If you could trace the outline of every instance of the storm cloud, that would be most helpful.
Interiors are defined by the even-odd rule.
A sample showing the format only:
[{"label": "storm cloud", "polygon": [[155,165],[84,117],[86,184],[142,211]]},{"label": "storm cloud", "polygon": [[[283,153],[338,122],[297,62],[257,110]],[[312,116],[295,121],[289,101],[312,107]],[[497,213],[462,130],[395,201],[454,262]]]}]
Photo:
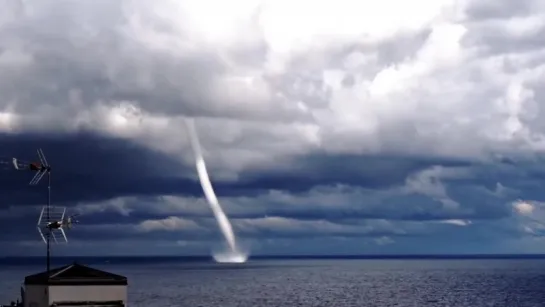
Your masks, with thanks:
[{"label": "storm cloud", "polygon": [[70,232],[70,247],[58,247],[58,253],[206,254],[220,239],[198,182],[182,118],[194,117],[213,184],[238,235],[256,253],[293,254],[320,253],[450,253],[545,252],[543,225],[545,127],[543,123],[545,62],[545,5],[539,0],[481,2],[475,0],[405,1],[387,0],[376,3],[349,0],[325,1],[246,0],[231,2],[209,0],[189,1],[98,0],[41,2],[17,0],[0,0],[0,153],[3,170],[0,174],[0,238],[9,253],[23,255],[42,252],[34,225],[46,198],[46,185],[27,186],[33,174],[9,169],[12,156],[32,162],[37,148],[42,148],[52,166],[52,202],[80,215],[81,224]]}]

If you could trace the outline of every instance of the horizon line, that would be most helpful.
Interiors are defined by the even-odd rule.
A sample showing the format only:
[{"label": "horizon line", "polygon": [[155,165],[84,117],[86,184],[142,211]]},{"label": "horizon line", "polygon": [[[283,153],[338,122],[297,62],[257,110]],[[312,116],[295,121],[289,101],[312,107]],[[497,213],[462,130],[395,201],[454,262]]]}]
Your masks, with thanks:
[{"label": "horizon line", "polygon": [[[292,255],[286,254],[263,254],[249,255],[248,259],[255,258],[336,258],[340,259],[345,258],[368,259],[389,258],[470,258],[512,258],[521,257],[525,258],[532,257],[541,257],[545,258],[545,253],[506,253],[498,254],[477,253],[473,254],[354,254],[338,255],[316,254],[296,254]],[[199,255],[182,255],[160,254],[156,255],[136,254],[131,255],[73,255],[51,256],[51,259],[80,258],[213,258],[213,256],[209,254]],[[12,258],[25,259],[37,259],[46,258],[45,255],[22,256],[10,255],[0,256],[0,259],[8,259]]]}]

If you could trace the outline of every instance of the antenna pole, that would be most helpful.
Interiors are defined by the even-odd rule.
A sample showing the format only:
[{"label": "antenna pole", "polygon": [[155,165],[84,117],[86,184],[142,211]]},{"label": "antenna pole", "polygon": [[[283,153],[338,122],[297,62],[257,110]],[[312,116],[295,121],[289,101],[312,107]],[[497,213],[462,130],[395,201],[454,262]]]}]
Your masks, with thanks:
[{"label": "antenna pole", "polygon": [[[38,231],[45,242],[47,247],[46,261],[47,263],[47,272],[48,280],[50,277],[51,251],[50,247],[52,232],[54,229],[60,229],[66,241],[67,241],[64,231],[61,227],[63,225],[52,224],[51,219],[51,214],[50,210],[51,204],[51,168],[46,159],[40,147],[37,152],[40,162],[38,163],[30,163],[27,168],[33,171],[37,171],[35,175],[29,183],[31,185],[37,185],[44,175],[47,173],[48,177],[48,182],[47,201],[46,208],[43,208],[38,221]],[[47,233],[44,235],[42,231],[43,224],[41,224],[44,211],[46,211],[46,228]],[[16,159],[13,159],[16,168],[17,168]],[[55,241],[57,241],[54,236]]]},{"label": "antenna pole", "polygon": [[[51,192],[51,174],[50,169],[47,169],[48,173],[48,192],[47,213],[47,221],[50,221],[50,212]],[[50,229],[47,233],[47,257],[46,255],[47,261],[47,274],[49,280],[50,274],[50,241],[51,231]]]}]

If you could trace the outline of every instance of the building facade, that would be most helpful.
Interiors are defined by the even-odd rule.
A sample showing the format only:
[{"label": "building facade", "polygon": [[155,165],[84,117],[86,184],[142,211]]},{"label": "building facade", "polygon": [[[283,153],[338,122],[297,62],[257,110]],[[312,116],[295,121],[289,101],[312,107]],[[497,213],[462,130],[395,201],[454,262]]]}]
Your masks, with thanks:
[{"label": "building facade", "polygon": [[25,277],[24,288],[22,292],[23,307],[77,306],[126,307],[128,298],[127,293],[128,282],[126,277],[92,268],[79,264],[76,263],[66,266],[50,270],[50,273],[44,272]]}]

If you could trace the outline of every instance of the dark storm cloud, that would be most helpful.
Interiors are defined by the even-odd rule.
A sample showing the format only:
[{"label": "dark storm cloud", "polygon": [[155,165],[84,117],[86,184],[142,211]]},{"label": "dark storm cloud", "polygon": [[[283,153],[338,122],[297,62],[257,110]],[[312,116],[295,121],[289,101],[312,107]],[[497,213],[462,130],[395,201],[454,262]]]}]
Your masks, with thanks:
[{"label": "dark storm cloud", "polygon": [[[453,186],[453,193],[458,194],[461,198],[472,194],[464,193],[464,189],[478,189],[479,186],[487,189],[493,191],[499,188],[497,192],[507,199],[525,198],[540,201],[545,200],[542,190],[542,182],[545,177],[545,169],[543,166],[544,158],[540,155],[536,155],[530,159],[519,159],[511,158],[507,164],[504,159],[498,163],[489,163],[473,168],[473,176],[466,178],[455,179],[455,182],[460,184],[460,187]],[[470,198],[466,201],[480,204],[483,202]],[[486,211],[486,203],[484,208]]]},{"label": "dark storm cloud", "polygon": [[[83,241],[105,241],[128,240],[151,241],[158,240],[175,241],[179,240],[190,241],[221,241],[223,237],[212,218],[202,219],[194,218],[190,219],[197,222],[198,226],[169,230],[167,229],[147,230],[145,226],[146,221],[131,218],[133,223],[128,223],[128,219],[118,218],[112,223],[105,223],[101,221],[95,224],[90,224],[91,220],[86,216],[81,216],[77,219],[81,222],[69,230],[65,231],[70,240]],[[289,225],[277,227],[266,223],[260,226],[259,221],[250,227],[237,219],[233,219],[237,236],[246,239],[304,238],[340,236],[347,237],[379,237],[391,235],[404,237],[408,236],[423,235],[416,233],[405,233],[392,228],[376,228],[365,225],[333,224],[324,226],[319,223],[311,225],[317,221],[304,221],[309,225],[302,227],[298,226],[299,221],[293,220],[293,228]],[[3,232],[0,237],[0,241],[10,242],[33,241],[40,242],[41,238],[35,227],[38,213],[33,216],[5,220],[9,225],[2,225],[0,228]],[[62,244],[60,232],[56,236]]]},{"label": "dark storm cloud", "polygon": [[[124,195],[170,194],[197,193],[200,188],[197,183],[181,176],[192,174],[193,170],[183,165],[171,157],[135,144],[130,141],[83,132],[74,134],[52,135],[40,134],[0,135],[0,140],[4,161],[11,162],[11,157],[16,157],[22,160],[31,161],[37,160],[36,149],[42,148],[48,161],[52,166],[52,201],[57,204],[69,205],[80,201],[98,201]],[[3,206],[12,205],[44,204],[46,200],[46,176],[39,186],[27,186],[34,173],[4,169],[1,174],[0,198]]]},{"label": "dark storm cloud", "polygon": [[[360,202],[340,203],[337,209],[333,206],[326,208],[297,208],[293,209],[287,208],[282,209],[272,208],[266,213],[272,215],[284,216],[299,219],[317,219],[326,218],[333,221],[350,218],[365,219],[384,219],[406,221],[430,221],[454,219],[495,219],[505,217],[511,215],[507,207],[500,203],[494,203],[493,207],[482,209],[480,205],[477,206],[467,202],[458,210],[447,210],[440,201],[434,200],[428,197],[419,195],[409,195],[389,198],[380,202],[368,202],[361,200]],[[464,199],[453,199],[460,200],[464,201]]]},{"label": "dark storm cloud", "polygon": [[[19,135],[9,134],[0,135],[0,141],[3,146],[2,155],[8,164],[12,156],[29,162],[37,159],[35,152],[37,148],[43,148],[49,163],[53,166],[52,179],[53,202],[57,204],[70,205],[80,202],[100,201],[123,196],[190,195],[199,197],[203,195],[200,185],[194,179],[195,171],[192,165],[183,165],[181,161],[162,153],[137,145],[132,141],[85,132],[72,134],[23,134]],[[235,182],[219,181],[212,178],[217,194],[224,196],[256,196],[260,191],[281,190],[289,192],[305,192],[316,186],[323,186],[339,184],[370,188],[386,188],[402,184],[409,174],[433,165],[441,164],[447,166],[468,165],[468,162],[431,160],[423,158],[356,156],[336,156],[316,155],[296,159],[276,169],[262,170],[240,175],[240,180]],[[34,173],[9,170],[9,163],[1,173],[0,198],[4,207],[10,205],[44,204],[46,179],[37,187],[31,187],[27,185]]]},{"label": "dark storm cloud", "polygon": [[288,163],[267,169],[267,174],[257,173],[250,173],[241,175],[241,181],[248,181],[248,186],[256,188],[264,187],[270,189],[284,190],[294,192],[304,192],[316,186],[325,185],[323,186],[342,184],[359,187],[374,188],[387,188],[402,185],[408,176],[412,173],[437,165],[449,167],[468,166],[473,162],[453,159],[439,159],[435,158],[400,155],[330,155],[318,153],[291,158]]},{"label": "dark storm cloud", "polygon": [[[401,221],[431,221],[452,219],[495,220],[508,217],[512,214],[507,200],[493,194],[497,183],[492,180],[487,181],[487,173],[493,173],[494,167],[487,166],[485,171],[474,163],[464,161],[398,157],[358,157],[352,156],[330,157],[322,155],[296,160],[291,169],[277,169],[270,173],[255,173],[241,176],[241,181],[214,183],[230,217],[236,219],[248,219],[274,216],[309,221],[325,219],[343,224],[348,219],[370,220],[377,219],[387,219]],[[141,148],[131,142],[82,133],[72,136],[52,137],[34,136],[16,137],[4,136],[3,140],[16,156],[26,156],[41,145],[55,169],[53,202],[69,205],[79,202],[100,201],[123,196],[137,196],[127,208],[132,209],[125,214],[111,210],[84,213],[79,219],[86,225],[107,227],[82,232],[81,239],[139,236],[143,238],[154,238],[159,234],[135,233],[132,226],[146,220],[163,218],[169,214],[158,209],[162,204],[157,195],[173,195],[203,197],[202,191],[196,180],[170,177],[174,168],[179,175],[183,169],[189,174],[193,174],[194,170],[162,154]],[[440,200],[414,193],[396,193],[396,189],[401,189],[411,175],[440,164],[447,168],[472,167],[473,175],[469,177],[438,179],[446,185],[448,196],[461,205],[458,210],[446,210]],[[2,177],[8,188],[2,193],[6,204],[41,204],[45,198],[45,188],[40,191],[25,185],[31,174],[4,172]],[[3,220],[9,236],[23,235],[27,238],[35,236],[32,226],[39,212],[30,208],[23,217]],[[199,210],[180,210],[177,215],[196,220],[213,216],[203,201]],[[302,202],[293,202],[283,197],[275,198],[259,197],[271,189],[277,190],[294,199],[308,197]],[[247,198],[236,210],[228,211],[241,195]],[[329,187],[309,198],[307,193],[317,186]],[[320,200],[336,194],[341,195],[326,204]],[[17,199],[18,191],[22,194],[32,190],[33,194]],[[504,168],[500,173],[509,179],[509,170]],[[359,193],[356,189],[362,189],[372,194]],[[201,238],[205,232],[199,232],[195,238]],[[215,224],[211,223],[208,229],[215,229]],[[110,224],[120,228],[107,228]],[[378,198],[375,193],[385,193]]]}]

